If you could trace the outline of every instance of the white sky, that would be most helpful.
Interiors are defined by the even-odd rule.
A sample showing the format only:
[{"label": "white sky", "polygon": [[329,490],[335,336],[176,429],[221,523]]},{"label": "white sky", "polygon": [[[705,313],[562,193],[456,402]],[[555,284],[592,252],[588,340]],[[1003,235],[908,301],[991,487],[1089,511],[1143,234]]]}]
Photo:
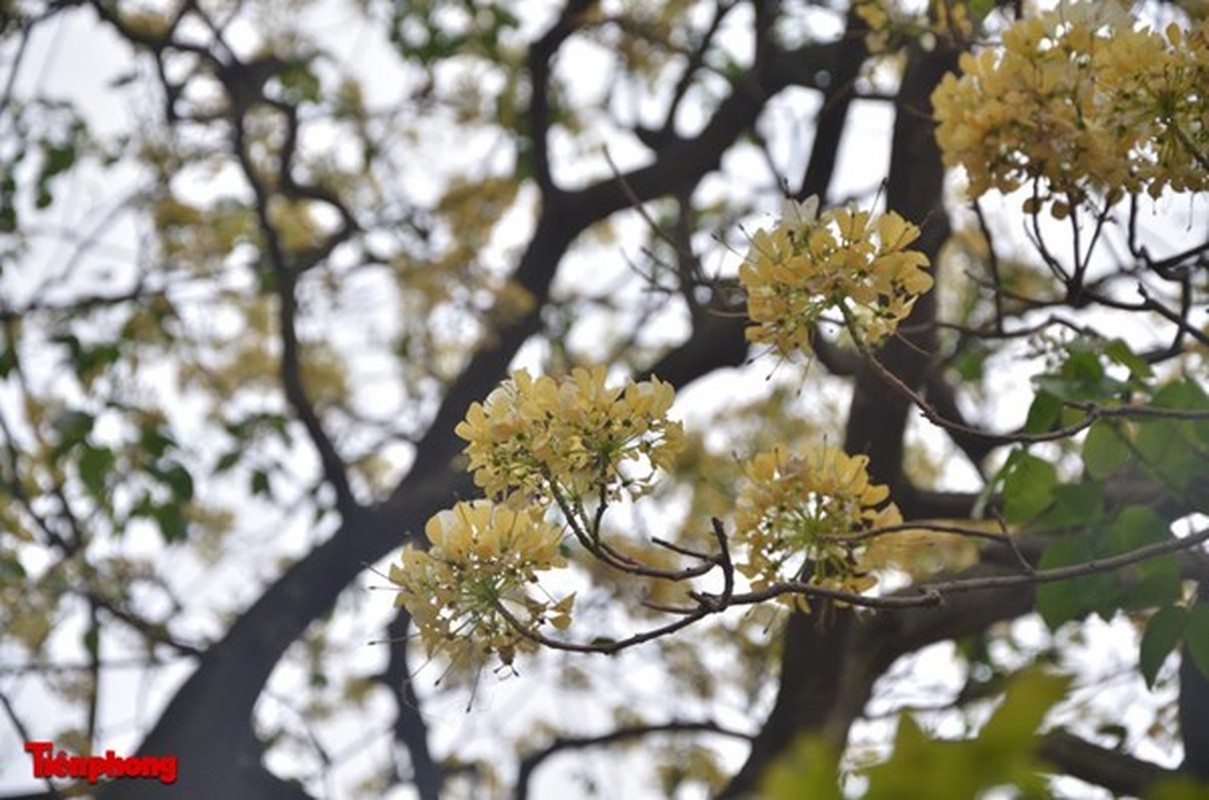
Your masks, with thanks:
[{"label": "white sky", "polygon": [[[125,100],[116,100],[107,85],[129,65],[126,47],[94,23],[90,13],[67,13],[42,28],[35,38],[18,82],[18,94],[38,92],[69,96],[85,107],[101,133],[119,133],[135,119]],[[491,754],[499,733],[517,734],[535,719],[556,717],[560,698],[541,690],[542,668],[500,682],[485,670],[472,715],[464,712],[464,698],[446,697],[429,704],[436,753]],[[150,683],[143,682],[141,670],[107,672],[102,703],[104,746],[129,753],[187,670],[165,669]],[[841,151],[834,196],[865,192],[885,174],[889,156],[890,109],[884,104],[859,101]],[[167,555],[177,583],[191,597],[225,598],[227,608],[249,602],[260,592],[259,580],[271,580],[273,569],[211,568],[187,553]],[[568,755],[539,772],[533,796],[551,796],[575,784],[575,771],[594,770],[601,785],[626,791],[613,796],[639,797],[643,791],[628,756],[594,750],[590,756]],[[388,46],[371,24],[358,20],[332,1],[316,16],[335,52],[370,75],[378,69],[378,60],[393,60]],[[1122,625],[1091,624],[1087,636],[1094,646],[1074,651],[1093,693],[1100,693],[1101,682],[1130,669],[1136,659],[1136,641]],[[741,387],[762,393],[769,365],[759,364],[744,371],[741,381],[729,372],[707,378],[684,393],[679,407],[688,423],[705,422],[719,397],[740,401]],[[988,395],[992,415],[1007,427],[1023,418],[1031,393],[1027,372],[1000,369]],[[913,668],[914,679],[932,697],[957,685],[950,645],[939,645],[921,654]],[[29,763],[12,728],[0,724],[0,792],[38,788],[29,778]],[[765,118],[786,130],[806,130],[818,103],[807,91],[788,91],[770,105]],[[367,639],[377,636],[390,611],[390,593],[364,593],[362,611],[347,621],[356,628],[342,633]],[[52,221],[68,229],[116,192],[85,175],[77,188],[80,201],[68,204],[71,213]],[[45,736],[67,710],[47,695],[25,691],[14,698],[20,712],[38,717]],[[569,184],[609,174],[604,160],[559,158],[570,146],[555,149],[559,180]],[[307,518],[291,520],[288,533],[274,539],[275,557],[300,556],[312,542]],[[726,170],[758,176],[748,189],[767,190],[766,169],[751,150],[727,155]],[[584,666],[621,673],[633,684],[633,673],[655,668],[639,653]],[[581,281],[610,274],[595,262],[569,261],[558,281],[581,287]],[[1086,698],[1089,703],[1127,703],[1126,708],[1155,701],[1139,692],[1136,677],[1120,693]],[[605,55],[574,44],[561,57],[561,67],[592,72],[591,64]],[[804,149],[783,147],[772,152],[783,175],[801,175]],[[401,89],[385,81],[367,80],[365,86],[370,104],[396,102]],[[41,275],[62,257],[62,251],[43,244],[30,259],[32,276]],[[306,675],[287,665],[272,679],[273,692],[280,694],[306,681]],[[621,169],[633,165],[642,153],[620,141],[609,141],[610,154]],[[372,751],[337,768],[336,783],[365,771],[377,753]],[[448,143],[439,137],[420,147],[421,161],[449,161]],[[386,651],[366,646],[359,654],[358,673],[379,669]],[[969,487],[976,478],[961,459],[951,459],[950,485]],[[587,708],[577,722],[580,730],[607,728],[609,720],[600,709]],[[500,254],[526,239],[526,226],[515,225],[495,243]],[[197,633],[217,631],[208,603],[201,603],[195,620]],[[359,745],[358,730],[337,724],[333,738]],[[854,728],[853,742],[876,738],[876,722]],[[68,625],[54,635],[63,642],[79,641],[80,626]],[[112,243],[122,249],[135,229],[126,225],[113,232]],[[288,713],[271,699],[261,702],[266,720]],[[265,525],[280,526],[271,508],[252,509],[252,517],[263,517]],[[733,769],[742,761],[743,749],[723,744]],[[380,701],[368,717],[378,723],[390,709]],[[20,294],[24,284],[6,276],[4,291]],[[557,4],[544,3],[531,19],[542,21]],[[680,121],[688,131],[697,125],[691,106]],[[1140,752],[1169,765],[1174,753]],[[232,547],[249,546],[255,537],[254,533],[232,540]],[[288,771],[289,754],[279,754],[274,759]],[[720,190],[733,191],[735,185],[712,179]],[[1028,637],[1035,621],[1022,624],[1020,636]],[[334,789],[331,797],[352,797],[346,790]],[[402,179],[423,186],[423,178],[408,176]],[[8,689],[10,680],[0,673],[0,687]],[[1158,208],[1180,215],[1164,201]],[[650,687],[659,688],[658,676],[652,676]],[[397,791],[389,797],[407,797],[407,791]],[[441,181],[431,180],[434,197]],[[374,747],[385,744],[380,734]]]}]

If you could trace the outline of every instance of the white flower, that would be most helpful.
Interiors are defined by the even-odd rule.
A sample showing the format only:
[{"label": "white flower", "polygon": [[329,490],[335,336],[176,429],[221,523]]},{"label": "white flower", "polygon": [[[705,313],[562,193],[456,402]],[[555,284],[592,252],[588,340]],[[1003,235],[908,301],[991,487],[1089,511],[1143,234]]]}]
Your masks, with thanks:
[{"label": "white flower", "polygon": [[817,219],[820,202],[818,195],[813,195],[800,202],[787,197],[782,203],[781,218],[782,223],[790,226],[791,230],[802,230],[813,226]]},{"label": "white flower", "polygon": [[515,410],[519,402],[519,394],[514,381],[505,381],[490,392],[483,404],[485,409],[490,413],[500,413],[506,410]]}]

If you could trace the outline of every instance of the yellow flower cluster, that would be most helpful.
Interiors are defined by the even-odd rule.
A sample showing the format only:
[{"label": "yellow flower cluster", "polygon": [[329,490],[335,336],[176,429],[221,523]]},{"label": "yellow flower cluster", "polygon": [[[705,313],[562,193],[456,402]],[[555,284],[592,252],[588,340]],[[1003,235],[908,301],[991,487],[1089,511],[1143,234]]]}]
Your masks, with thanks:
[{"label": "yellow flower cluster", "polygon": [[[858,592],[869,588],[877,582],[862,567],[864,544],[849,539],[854,534],[901,523],[901,516],[895,504],[887,502],[889,487],[869,483],[866,455],[850,456],[833,449],[824,449],[805,458],[791,457],[780,447],[757,454],[744,466],[747,481],[736,506],[736,539],[742,546],[743,557],[735,564],[757,590],[787,580],[806,580],[822,586]],[[786,598],[787,602],[803,606],[802,600]]]},{"label": "yellow flower cluster", "polygon": [[[607,388],[605,367],[576,368],[569,376],[532,378],[526,370],[518,370],[483,402],[473,403],[455,432],[468,442],[467,452],[476,483],[488,494],[512,500],[550,502],[556,499],[577,503],[599,497],[602,491],[608,499],[639,495],[648,490],[656,468],[669,469],[683,444],[683,425],[666,417],[675,397],[671,386],[655,378],[617,388]],[[645,475],[628,468],[624,461],[643,462],[650,468]]]},{"label": "yellow flower cluster", "polygon": [[927,272],[928,257],[907,247],[919,236],[919,229],[892,211],[874,217],[869,212],[838,208],[817,215],[817,197],[802,203],[788,202],[781,219],[771,230],[757,231],[738,276],[747,293],[748,315],[755,324],[746,331],[749,340],[770,345],[783,354],[809,350],[815,324],[828,311],[837,311],[853,336],[866,345],[876,345],[896,330],[898,323],[909,314],[916,298],[932,286],[933,280]]},{"label": "yellow flower cluster", "polygon": [[401,588],[395,605],[405,607],[415,621],[428,654],[443,652],[453,663],[465,665],[479,660],[480,654],[497,654],[508,664],[517,650],[533,650],[533,643],[519,634],[504,612],[531,631],[548,622],[561,629],[569,625],[573,594],[556,603],[531,596],[525,589],[536,581],[538,572],[565,565],[560,552],[561,532],[534,511],[515,511],[484,500],[459,503],[429,519],[425,532],[431,546],[425,551],[409,545],[403,549],[400,563],[390,565],[389,580]]},{"label": "yellow flower cluster", "polygon": [[854,7],[855,12],[868,28],[865,38],[866,47],[871,54],[883,54],[897,50],[905,43],[912,40],[926,40],[930,35],[934,45],[936,36],[967,43],[974,35],[975,26],[966,3],[947,0],[930,3],[928,9],[919,9],[917,4],[908,4],[898,0],[860,0]]},{"label": "yellow flower cluster", "polygon": [[1171,24],[1163,34],[1139,27],[1133,17],[1115,2],[1061,3],[1057,9],[1015,22],[1002,36],[1002,46],[961,56],[962,77],[946,76],[932,96],[938,128],[937,135],[946,166],[966,168],[973,197],[995,188],[1006,193],[1037,180],[1038,198],[1026,201],[1026,211],[1039,211],[1039,202],[1052,202],[1051,211],[1059,219],[1096,194],[1113,204],[1127,193],[1147,192],[1156,197],[1165,190],[1202,191],[1209,188],[1209,29],[1203,22],[1190,32]]}]

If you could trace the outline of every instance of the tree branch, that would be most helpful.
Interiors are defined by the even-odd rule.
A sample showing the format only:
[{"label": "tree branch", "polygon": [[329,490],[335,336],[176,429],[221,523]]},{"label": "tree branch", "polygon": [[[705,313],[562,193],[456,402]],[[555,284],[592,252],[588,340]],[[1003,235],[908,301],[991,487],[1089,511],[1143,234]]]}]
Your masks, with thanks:
[{"label": "tree branch", "polygon": [[539,766],[551,757],[561,752],[609,745],[661,733],[712,733],[736,738],[749,739],[748,735],[727,729],[712,721],[690,722],[673,721],[660,724],[626,726],[607,733],[594,736],[570,737],[559,737],[545,747],[524,757],[520,763],[515,793],[515,800],[527,800],[533,774]]},{"label": "tree branch", "polygon": [[596,0],[568,0],[554,25],[530,47],[527,63],[531,86],[531,95],[528,111],[528,136],[530,141],[534,179],[547,202],[554,202],[554,196],[560,191],[553,181],[549,157],[548,138],[550,123],[550,109],[549,88],[551,60],[566,39],[576,30],[584,13],[594,4]]},{"label": "tree branch", "polygon": [[1180,773],[1117,751],[1098,746],[1060,728],[1042,736],[1038,746],[1038,754],[1061,771],[1086,782],[1106,788],[1115,795],[1144,796],[1157,781],[1178,777]]},{"label": "tree branch", "polygon": [[388,628],[390,654],[387,666],[378,678],[394,698],[397,710],[394,728],[394,739],[408,750],[411,772],[410,778],[421,800],[439,800],[444,777],[440,768],[433,759],[428,744],[428,727],[423,715],[419,698],[415,691],[408,657],[410,641],[408,637],[411,618],[405,609],[400,608]]}]

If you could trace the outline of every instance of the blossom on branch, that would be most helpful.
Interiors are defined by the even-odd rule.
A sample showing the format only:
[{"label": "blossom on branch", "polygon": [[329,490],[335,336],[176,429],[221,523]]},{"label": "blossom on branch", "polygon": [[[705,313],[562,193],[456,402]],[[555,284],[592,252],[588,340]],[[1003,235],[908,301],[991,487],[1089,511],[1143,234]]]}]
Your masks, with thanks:
[{"label": "blossom on branch", "polygon": [[[481,404],[473,403],[455,432],[469,443],[466,449],[477,485],[490,495],[517,502],[582,502],[604,496],[606,500],[639,496],[649,488],[655,469],[668,469],[683,445],[683,425],[666,417],[674,399],[673,387],[655,378],[618,388],[606,386],[605,367],[577,368],[564,378],[532,377],[524,369],[515,372]],[[635,471],[645,461],[649,469]]]},{"label": "blossom on branch", "polygon": [[946,167],[963,166],[969,178],[969,195],[977,197],[994,188],[1007,193],[1036,180],[1037,196],[1026,201],[1026,211],[1038,211],[1040,203],[1051,203],[1051,213],[1061,219],[1076,204],[1102,194],[1111,204],[1127,193],[1147,192],[1156,198],[1164,191],[1202,191],[1209,188],[1209,31],[1204,24],[1189,32],[1172,23],[1163,34],[1137,26],[1133,17],[1114,3],[1062,3],[1057,9],[1017,21],[1002,34],[1002,46],[961,55],[962,76],[947,75],[933,94],[938,140]]},{"label": "blossom on branch", "polygon": [[928,257],[907,247],[920,235],[919,228],[892,211],[877,215],[838,207],[817,215],[817,197],[800,204],[790,203],[775,227],[757,232],[738,276],[747,293],[748,315],[755,325],[747,329],[748,340],[769,345],[786,356],[796,351],[808,352],[816,324],[827,312],[837,312],[855,339],[873,347],[895,331],[899,322],[909,314],[917,297],[931,288],[933,280],[926,270]]},{"label": "blossom on branch", "polygon": [[[756,455],[744,466],[747,483],[739,497],[736,512],[736,541],[741,547],[741,556],[736,561],[737,570],[750,579],[756,591],[786,581],[809,581],[818,585],[854,592],[864,591],[877,583],[861,564],[865,544],[854,536],[901,523],[902,518],[895,504],[888,501],[888,486],[871,484],[867,472],[867,455],[852,456],[828,447],[803,457],[793,457],[780,447]],[[804,599],[800,597],[783,596],[786,601],[803,607]]]},{"label": "blossom on branch", "polygon": [[391,565],[388,578],[400,588],[395,605],[405,607],[412,616],[428,654],[443,653],[455,664],[474,663],[481,653],[497,653],[506,664],[517,650],[531,650],[536,646],[516,629],[516,621],[532,632],[547,622],[561,629],[569,625],[573,594],[557,602],[530,594],[527,588],[537,583],[537,573],[566,565],[560,551],[562,534],[559,528],[545,521],[538,510],[516,511],[485,500],[460,503],[431,517],[424,530],[431,547],[425,551],[408,544],[403,550],[400,563]]},{"label": "blossom on branch", "polygon": [[871,55],[893,54],[909,42],[919,41],[927,48],[934,46],[937,37],[961,43],[970,41],[975,34],[978,20],[985,12],[972,16],[967,2],[941,2],[928,4],[929,8],[920,8],[919,4],[900,0],[860,0],[853,5],[853,11],[867,28],[864,38],[866,47]]}]

